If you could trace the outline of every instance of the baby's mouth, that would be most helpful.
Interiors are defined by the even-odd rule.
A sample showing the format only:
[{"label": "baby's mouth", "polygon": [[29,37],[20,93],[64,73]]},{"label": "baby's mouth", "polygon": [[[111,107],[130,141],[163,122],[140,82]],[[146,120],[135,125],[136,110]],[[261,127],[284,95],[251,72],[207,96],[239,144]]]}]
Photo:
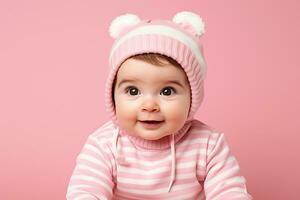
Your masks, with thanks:
[{"label": "baby's mouth", "polygon": [[140,124],[143,125],[145,128],[150,129],[155,129],[159,127],[163,124],[164,120],[159,121],[155,120],[139,120],[138,122],[142,123]]},{"label": "baby's mouth", "polygon": [[163,121],[164,120],[157,121],[159,120],[139,120],[139,122],[148,123],[149,124],[153,124],[162,123]]}]

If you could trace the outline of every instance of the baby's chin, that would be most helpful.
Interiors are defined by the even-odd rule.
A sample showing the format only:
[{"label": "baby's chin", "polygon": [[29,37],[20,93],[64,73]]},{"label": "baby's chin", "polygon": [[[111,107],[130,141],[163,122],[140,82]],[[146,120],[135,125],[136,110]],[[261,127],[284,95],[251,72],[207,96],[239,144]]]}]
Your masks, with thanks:
[{"label": "baby's chin", "polygon": [[162,139],[166,137],[169,137],[170,134],[158,134],[154,132],[155,133],[147,132],[149,133],[142,132],[140,133],[136,133],[132,135],[135,136],[136,136],[146,140],[150,140],[153,141]]}]

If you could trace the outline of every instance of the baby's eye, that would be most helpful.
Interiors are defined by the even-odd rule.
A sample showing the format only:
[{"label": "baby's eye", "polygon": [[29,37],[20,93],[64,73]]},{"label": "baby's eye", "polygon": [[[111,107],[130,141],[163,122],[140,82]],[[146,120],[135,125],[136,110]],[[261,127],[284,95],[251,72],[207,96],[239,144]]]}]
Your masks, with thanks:
[{"label": "baby's eye", "polygon": [[171,87],[166,87],[162,89],[160,93],[162,95],[168,96],[173,94],[176,93],[175,89]]},{"label": "baby's eye", "polygon": [[132,96],[138,95],[140,93],[138,89],[136,87],[130,86],[126,88],[126,93],[127,93]]}]

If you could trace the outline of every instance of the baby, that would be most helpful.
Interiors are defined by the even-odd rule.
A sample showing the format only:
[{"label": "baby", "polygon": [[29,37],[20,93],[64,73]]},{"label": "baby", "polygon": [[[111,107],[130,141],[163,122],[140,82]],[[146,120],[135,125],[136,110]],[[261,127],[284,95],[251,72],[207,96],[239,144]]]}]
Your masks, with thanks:
[{"label": "baby", "polygon": [[240,173],[238,162],[230,151],[223,134],[218,133],[204,123],[193,118],[203,99],[204,95],[204,82],[206,71],[206,66],[200,41],[200,37],[204,32],[204,24],[202,20],[197,14],[189,12],[180,12],[174,16],[173,21],[159,20],[141,20],[136,15],[128,14],[117,17],[110,26],[110,35],[116,39],[111,51],[110,58],[111,69],[106,84],[106,104],[111,120],[90,135],[77,159],[77,164],[72,174],[67,193],[67,199],[72,200],[127,199],[143,200],[150,199],[188,200],[201,199],[218,199],[222,200],[241,199],[253,199],[247,192],[244,178]]}]

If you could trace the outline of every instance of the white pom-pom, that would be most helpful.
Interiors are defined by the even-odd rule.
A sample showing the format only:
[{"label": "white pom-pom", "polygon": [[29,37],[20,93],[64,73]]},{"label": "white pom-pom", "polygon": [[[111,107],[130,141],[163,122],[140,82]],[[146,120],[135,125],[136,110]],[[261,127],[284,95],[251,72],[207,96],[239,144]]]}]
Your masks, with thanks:
[{"label": "white pom-pom", "polygon": [[183,11],[178,13],[174,16],[172,21],[175,23],[180,24],[188,24],[193,27],[197,36],[201,36],[204,32],[205,25],[201,17],[193,12]]},{"label": "white pom-pom", "polygon": [[124,14],[119,16],[112,21],[110,26],[109,29],[110,36],[114,38],[117,38],[120,34],[124,28],[129,28],[127,27],[133,26],[137,24],[141,21],[139,17],[137,15],[131,14]]}]

